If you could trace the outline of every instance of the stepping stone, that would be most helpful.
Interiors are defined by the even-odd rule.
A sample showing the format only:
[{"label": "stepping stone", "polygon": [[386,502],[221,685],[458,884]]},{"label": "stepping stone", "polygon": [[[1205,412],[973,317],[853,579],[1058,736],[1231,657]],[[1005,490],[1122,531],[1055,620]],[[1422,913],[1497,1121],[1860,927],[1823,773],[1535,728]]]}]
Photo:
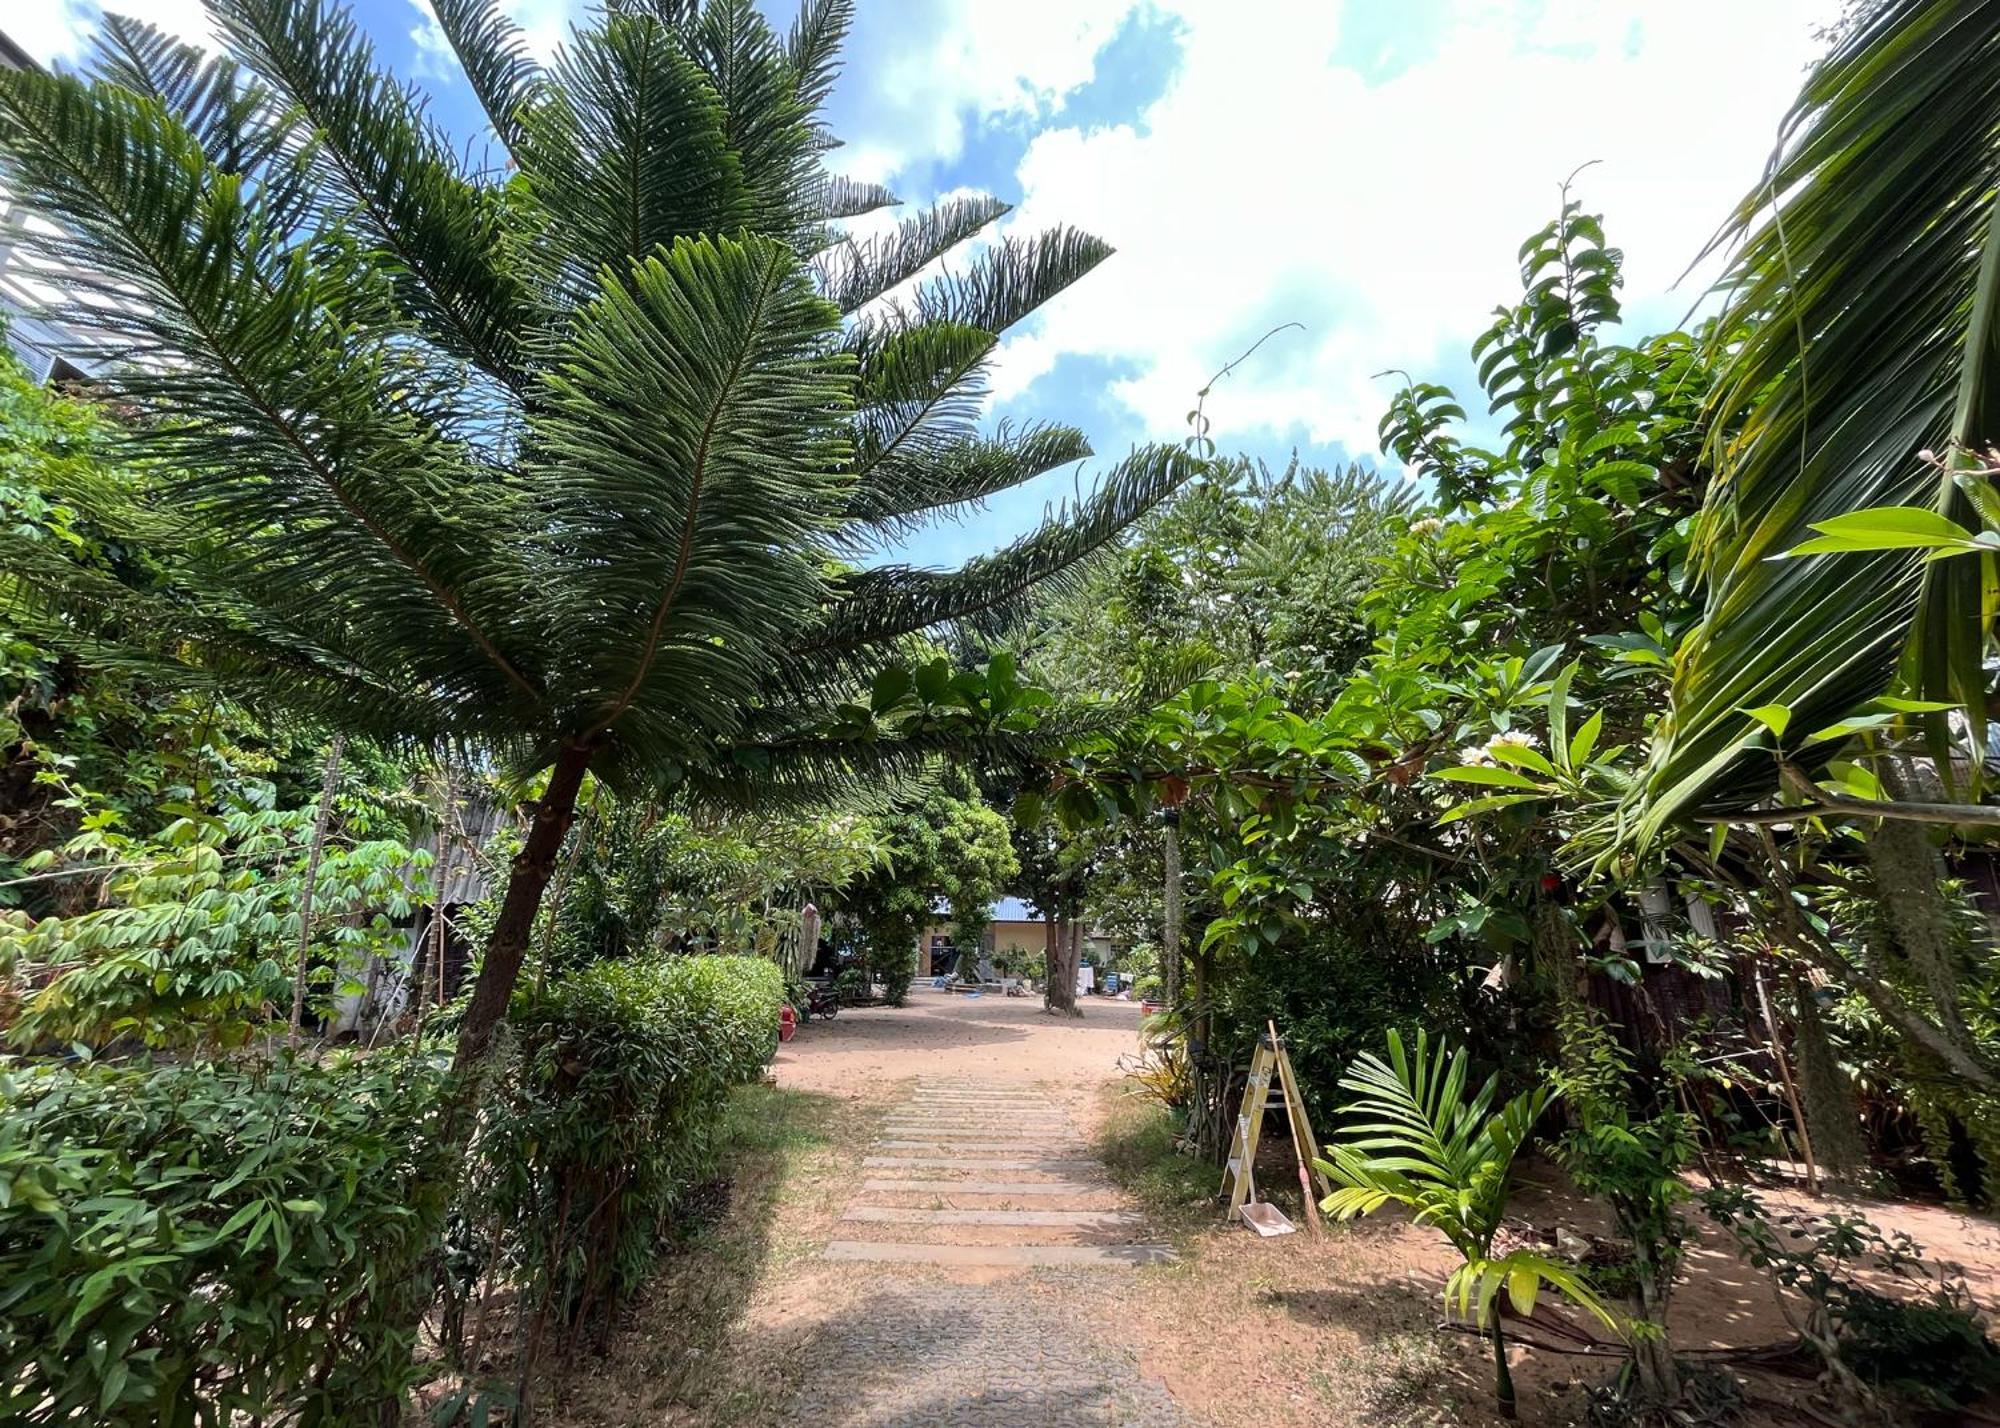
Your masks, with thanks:
[{"label": "stepping stone", "polygon": [[1036,1150],[1083,1149],[1081,1145],[1052,1144],[1040,1138],[1027,1139],[967,1141],[932,1136],[925,1139],[891,1139],[878,1142],[877,1149],[900,1150],[948,1151],[964,1153],[1022,1153]]},{"label": "stepping stone", "polygon": [[1002,1120],[1009,1122],[1042,1123],[1069,1123],[1073,1118],[1062,1113],[1054,1112],[980,1108],[900,1108],[887,1113],[888,1119],[919,1120]]},{"label": "stepping stone", "polygon": [[1123,1211],[975,1209],[936,1209],[878,1206],[854,1206],[841,1216],[842,1220],[867,1222],[967,1226],[1110,1228],[1139,1224],[1139,1216]]},{"label": "stepping stone", "polygon": [[917,1193],[943,1195],[1036,1196],[1105,1194],[1113,1189],[1109,1184],[1078,1181],[1018,1182],[982,1180],[928,1180],[871,1178],[863,1181],[863,1192]]},{"label": "stepping stone", "polygon": [[1074,1129],[1069,1123],[1055,1120],[1044,1122],[1024,1122],[1009,1118],[982,1118],[970,1119],[918,1118],[914,1119],[895,1119],[884,1122],[885,1128],[895,1131],[969,1131],[1008,1130],[1037,1133],[1047,1133]]},{"label": "stepping stone", "polygon": [[1044,1127],[1021,1127],[1006,1123],[890,1122],[881,1128],[883,1134],[904,1136],[915,1135],[934,1135],[948,1138],[1074,1140],[1078,1137],[1071,1127],[1055,1125]]},{"label": "stepping stone", "polygon": [[1041,1170],[1047,1174],[1063,1174],[1069,1170],[1103,1170],[1096,1160],[963,1160],[955,1156],[862,1156],[862,1164],[873,1170],[891,1170],[895,1168],[918,1170]]},{"label": "stepping stone", "polygon": [[823,1257],[832,1260],[936,1265],[954,1267],[1065,1267],[1130,1268],[1173,1261],[1174,1254],[1170,1246],[1137,1244],[1117,1246],[989,1246],[882,1243],[859,1241],[834,1241],[828,1244]]}]

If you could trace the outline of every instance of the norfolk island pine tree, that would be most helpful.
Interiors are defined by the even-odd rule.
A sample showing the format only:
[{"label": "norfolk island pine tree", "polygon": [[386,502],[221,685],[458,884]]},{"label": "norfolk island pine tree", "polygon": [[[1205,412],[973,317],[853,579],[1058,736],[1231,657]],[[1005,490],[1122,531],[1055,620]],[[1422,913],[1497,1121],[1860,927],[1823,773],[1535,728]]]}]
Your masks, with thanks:
[{"label": "norfolk island pine tree", "polygon": [[480,0],[440,0],[436,17],[492,127],[488,160],[462,161],[415,91],[386,74],[348,13],[324,0],[215,0],[210,11],[229,54],[214,58],[130,21],[110,17],[87,73],[0,77],[0,162],[14,194],[62,226],[49,248],[78,274],[79,317],[118,349],[109,385],[138,415],[133,442],[161,468],[144,507],[117,492],[89,492],[96,518],[171,555],[171,596],[135,591],[11,541],[0,559],[5,608],[78,646],[365,738],[471,750],[516,774],[548,776],[504,892],[459,1037],[460,1065],[480,1057],[503,1017],[584,778],[670,796],[773,800],[947,756],[1007,752],[1022,736],[960,720],[877,738],[827,737],[827,718],[926,630],[1003,622],[1036,587],[1064,578],[1201,465],[1179,447],[1141,448],[1011,546],[944,572],[896,564],[885,551],[929,520],[1091,454],[1080,431],[1059,425],[977,430],[984,371],[1003,333],[1109,256],[1106,244],[1070,229],[997,239],[965,262],[938,262],[1007,211],[989,198],[954,198],[859,242],[831,226],[896,200],[823,170],[831,140],[817,116],[834,83],[850,0],[810,0],[783,37],[746,0],[612,5],[545,67],[530,58],[511,22]]}]

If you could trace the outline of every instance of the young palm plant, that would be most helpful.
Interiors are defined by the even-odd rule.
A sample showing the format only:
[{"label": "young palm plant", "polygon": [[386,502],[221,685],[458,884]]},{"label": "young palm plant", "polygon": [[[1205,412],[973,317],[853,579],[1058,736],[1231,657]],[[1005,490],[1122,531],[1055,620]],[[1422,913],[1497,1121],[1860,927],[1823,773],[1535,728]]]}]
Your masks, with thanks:
[{"label": "young palm plant", "polygon": [[858,241],[835,225],[895,200],[824,172],[820,108],[832,85],[852,0],[809,0],[787,37],[773,31],[750,0],[633,0],[609,6],[543,67],[488,0],[439,0],[435,15],[492,127],[485,156],[461,158],[416,91],[390,77],[349,15],[326,0],[211,0],[229,55],[217,59],[114,17],[87,74],[0,76],[0,170],[14,195],[61,226],[48,248],[76,276],[70,319],[94,331],[155,471],[146,492],[79,492],[109,531],[171,558],[169,589],[138,592],[14,542],[0,556],[0,601],[62,638],[360,736],[459,747],[546,785],[515,861],[461,1033],[460,1060],[477,1057],[502,1016],[583,780],[739,801],[1008,743],[999,719],[904,720],[899,732],[826,734],[923,630],[1003,621],[1039,583],[1060,579],[1194,471],[1180,448],[1141,449],[1011,547],[942,573],[894,562],[893,545],[924,523],[1090,453],[1079,431],[1054,425],[978,432],[983,372],[1004,333],[1108,256],[1106,245],[1073,230],[1000,238],[953,267],[940,261],[1006,212],[987,198],[955,199]]},{"label": "young palm plant", "polygon": [[1341,1112],[1348,1120],[1345,1137],[1315,1163],[1339,1187],[1322,1201],[1322,1211],[1339,1220],[1353,1219],[1395,1203],[1408,1209],[1414,1222],[1440,1231],[1464,1259],[1444,1287],[1445,1304],[1489,1331],[1495,1359],[1497,1403],[1502,1416],[1515,1416],[1515,1399],[1497,1297],[1503,1287],[1516,1313],[1530,1315],[1545,1283],[1617,1332],[1618,1318],[1570,1265],[1523,1248],[1495,1258],[1492,1246],[1508,1201],[1513,1161],[1556,1094],[1546,1086],[1520,1094],[1496,1109],[1497,1076],[1469,1095],[1467,1050],[1432,1046],[1421,1030],[1412,1056],[1395,1030],[1387,1036],[1388,1061],[1368,1052],[1359,1055],[1339,1084],[1356,1096]]}]

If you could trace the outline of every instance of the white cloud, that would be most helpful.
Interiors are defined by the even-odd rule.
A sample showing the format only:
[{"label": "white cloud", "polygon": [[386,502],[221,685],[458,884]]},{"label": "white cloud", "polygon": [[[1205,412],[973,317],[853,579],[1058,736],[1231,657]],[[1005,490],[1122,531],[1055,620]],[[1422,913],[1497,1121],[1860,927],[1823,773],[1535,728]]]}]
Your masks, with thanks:
[{"label": "white cloud", "polygon": [[[86,53],[102,12],[100,7],[85,0],[36,0],[10,9],[0,29],[40,62],[76,61]],[[170,34],[207,45],[212,32],[202,0],[119,0],[110,7],[118,13],[155,25]]]},{"label": "white cloud", "polygon": [[49,0],[45,3],[26,5],[8,16],[3,28],[7,36],[42,63],[72,59],[80,53],[95,19],[95,9],[69,0]]},{"label": "white cloud", "polygon": [[1066,96],[1092,79],[1098,55],[1130,13],[1152,3],[1146,0],[922,0],[917,5],[863,5],[848,51],[849,68],[840,101],[856,109],[866,138],[838,156],[837,167],[855,177],[876,182],[914,162],[955,160],[975,125],[998,118],[1043,119],[1058,113]]},{"label": "white cloud", "polygon": [[430,0],[409,0],[418,15],[418,22],[408,32],[414,50],[410,68],[413,76],[435,83],[449,83],[459,75],[460,69],[449,41],[442,30]]},{"label": "white cloud", "polygon": [[[1533,13],[1491,0],[1462,0],[1414,65],[1382,78],[1334,62],[1343,7],[1325,0],[1152,0],[1184,26],[1181,66],[1136,123],[1088,129],[1054,122],[1033,139],[1017,173],[1024,200],[1010,225],[1026,230],[1068,221],[1106,236],[1120,252],[1008,344],[995,377],[996,396],[1020,395],[1066,355],[1122,360],[1136,370],[1112,392],[1156,436],[1174,438],[1201,383],[1266,328],[1296,316],[1311,330],[1279,337],[1217,391],[1208,404],[1216,437],[1297,436],[1371,450],[1387,386],[1370,375],[1390,366],[1434,373],[1442,356],[1462,352],[1493,306],[1518,292],[1518,240],[1554,216],[1559,181],[1590,159],[1577,192],[1627,254],[1627,298],[1655,308],[1759,169],[1835,0],[1680,0],[1553,0]],[[1079,69],[1004,72],[998,52],[980,83],[997,111]],[[1099,15],[1096,35],[1115,28],[1117,16]]]}]

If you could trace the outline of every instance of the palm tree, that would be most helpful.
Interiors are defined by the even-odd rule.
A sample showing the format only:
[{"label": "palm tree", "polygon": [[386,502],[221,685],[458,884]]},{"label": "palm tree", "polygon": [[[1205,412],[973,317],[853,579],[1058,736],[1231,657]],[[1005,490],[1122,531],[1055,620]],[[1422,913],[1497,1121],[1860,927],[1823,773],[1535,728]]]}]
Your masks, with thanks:
[{"label": "palm tree", "polygon": [[1497,1075],[1468,1095],[1468,1052],[1439,1044],[1434,1050],[1421,1030],[1412,1056],[1396,1030],[1387,1033],[1388,1060],[1363,1052],[1339,1083],[1356,1096],[1341,1112],[1349,1120],[1345,1138],[1314,1163],[1338,1188],[1321,1202],[1322,1211],[1340,1221],[1355,1218],[1394,1203],[1409,1209],[1414,1223],[1440,1231],[1464,1260],[1446,1282],[1445,1302],[1489,1331],[1495,1358],[1497,1404],[1503,1417],[1515,1417],[1515,1396],[1496,1299],[1503,1287],[1517,1312],[1530,1315],[1545,1282],[1615,1330],[1619,1320],[1571,1265],[1523,1248],[1495,1258],[1493,1248],[1510,1192],[1511,1165],[1556,1094],[1546,1086],[1522,1093],[1496,1109]]},{"label": "palm tree", "polygon": [[361,737],[462,746],[546,783],[509,880],[460,1038],[460,1060],[477,1057],[502,1017],[583,779],[657,792],[769,794],[1005,740],[997,730],[938,721],[902,736],[830,738],[819,731],[923,630],[1003,621],[1038,584],[1059,579],[1190,474],[1197,462],[1178,448],[1142,449],[1106,473],[1095,492],[1000,552],[939,573],[894,562],[893,544],[928,520],[1090,454],[1079,431],[1051,424],[977,432],[984,369],[1003,333],[1106,258],[1107,246],[1074,230],[1000,238],[955,267],[939,261],[1006,212],[988,198],[954,199],[858,242],[832,225],[895,202],[887,192],[827,175],[819,110],[833,83],[852,0],[810,0],[784,38],[745,0],[630,0],[612,5],[544,68],[488,0],[439,0],[436,16],[491,124],[490,153],[462,158],[430,117],[423,95],[388,76],[349,14],[325,0],[212,0],[229,56],[215,59],[134,23],[110,18],[89,75],[8,74],[0,83],[0,160],[13,193],[63,227],[50,249],[84,279],[72,314],[116,346],[115,392],[139,414],[135,442],[159,464],[143,500],[93,493],[107,528],[172,556],[170,591],[138,591],[10,544],[5,602],[51,621],[64,636]]},{"label": "palm tree", "polygon": [[[1987,0],[1879,0],[1857,9],[1793,105],[1767,173],[1716,240],[1740,245],[1722,284],[1730,298],[1719,329],[1729,344],[1712,416],[1715,480],[1697,528],[1697,550],[1709,587],[1705,617],[1677,657],[1671,713],[1657,741],[1639,827],[1649,837],[1694,814],[1741,811],[1797,777],[1771,754],[1813,767],[1839,750],[1839,740],[1805,741],[1885,693],[1964,709],[1975,749],[1984,744],[1986,615],[2000,591],[1991,561],[1926,561],[1920,545],[1775,560],[1812,540],[1816,527],[1870,507],[1920,507],[1963,526],[1974,525],[1973,497],[1990,498],[1980,456],[2000,441],[2000,225],[1994,222],[2000,155],[2000,7]],[[1926,722],[1933,755],[1948,769],[1949,723],[1933,708]]]}]

